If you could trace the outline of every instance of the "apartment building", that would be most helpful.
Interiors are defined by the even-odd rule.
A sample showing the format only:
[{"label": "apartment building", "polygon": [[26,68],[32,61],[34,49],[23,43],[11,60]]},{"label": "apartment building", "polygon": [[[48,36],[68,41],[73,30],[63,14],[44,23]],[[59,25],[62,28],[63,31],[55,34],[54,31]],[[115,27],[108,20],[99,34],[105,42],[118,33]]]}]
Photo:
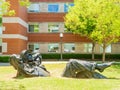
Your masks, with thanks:
[{"label": "apartment building", "polygon": [[[74,6],[73,0],[30,0],[31,4],[28,8],[20,6],[18,0],[10,0],[11,2],[11,8],[15,10],[16,11],[16,15],[11,17],[7,16],[5,16],[2,18],[3,26],[4,27],[0,28],[0,53],[3,54],[19,54],[22,50],[27,49],[38,50],[42,53],[61,53],[61,51],[64,53],[91,53],[92,48],[92,44],[90,40],[85,37],[84,37],[70,33],[71,32],[66,32],[66,29],[64,23],[64,17],[67,12],[68,12],[69,8],[68,7],[68,3],[70,6]],[[109,53],[120,53],[120,43],[115,43],[110,45],[106,48],[106,52]],[[102,48],[100,45],[96,44],[95,48],[95,52],[98,53],[102,53]],[[62,37],[60,36],[61,34],[62,36]]]}]

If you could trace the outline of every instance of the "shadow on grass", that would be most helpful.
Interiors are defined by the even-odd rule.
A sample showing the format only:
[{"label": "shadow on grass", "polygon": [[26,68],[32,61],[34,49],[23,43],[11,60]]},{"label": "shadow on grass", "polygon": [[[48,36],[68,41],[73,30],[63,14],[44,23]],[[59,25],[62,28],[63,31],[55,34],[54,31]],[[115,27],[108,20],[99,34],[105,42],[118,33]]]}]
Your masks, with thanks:
[{"label": "shadow on grass", "polygon": [[16,79],[22,79],[27,78],[22,76],[18,77],[15,77],[17,76],[11,78]]},{"label": "shadow on grass", "polygon": [[[39,76],[34,77],[36,76],[32,77],[18,76],[20,77],[13,77],[13,79],[20,79],[29,78],[27,79],[31,78],[35,78]],[[120,80],[120,78],[112,77],[108,77],[110,78],[102,78],[103,80],[107,79],[105,80],[111,80],[109,79],[114,80]],[[98,78],[72,78],[73,79],[94,79],[98,80]],[[65,77],[60,77],[63,78]],[[99,79],[101,80],[100,77]],[[52,76],[51,75],[51,77],[52,77]],[[67,78],[67,77],[66,76],[66,78]],[[68,79],[69,79],[69,78],[68,77]],[[70,78],[70,79],[71,79],[71,78]]]},{"label": "shadow on grass", "polygon": [[37,76],[26,77],[24,76],[16,76],[11,78],[15,79],[19,79],[30,78],[34,78],[32,77],[36,78]]},{"label": "shadow on grass", "polygon": [[112,78],[106,78],[109,79],[120,80],[120,78],[110,77]]}]

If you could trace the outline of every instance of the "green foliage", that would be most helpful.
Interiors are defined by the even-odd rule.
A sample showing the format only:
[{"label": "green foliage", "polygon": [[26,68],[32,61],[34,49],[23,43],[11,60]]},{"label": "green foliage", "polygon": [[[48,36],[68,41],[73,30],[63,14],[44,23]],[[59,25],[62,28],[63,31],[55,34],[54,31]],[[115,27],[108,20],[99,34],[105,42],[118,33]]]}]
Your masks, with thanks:
[{"label": "green foliage", "polygon": [[19,0],[19,2],[21,6],[26,6],[27,8],[30,4],[29,0]]},{"label": "green foliage", "polygon": [[[64,54],[61,55],[63,55],[63,59],[72,59],[70,58],[75,59],[90,59],[91,58],[91,54],[76,54],[72,53],[66,54],[68,53]],[[60,59],[60,54],[56,53],[58,54],[54,53],[50,54],[51,53],[47,54],[41,54],[43,59]]]},{"label": "green foliage", "polygon": [[[11,3],[10,5],[10,1],[0,0],[0,16],[6,15],[11,16],[15,15],[15,11],[10,9]],[[22,6],[24,6],[28,7],[30,4],[29,0],[19,0],[19,4]]]},{"label": "green foliage", "polygon": [[63,54],[63,58],[66,59],[91,59],[92,55],[90,54],[74,54],[70,53],[72,54]]},{"label": "green foliage", "polygon": [[[0,26],[2,26],[2,17],[3,15],[14,16],[15,14],[15,10],[12,10],[10,9],[11,5],[9,1],[1,0],[0,1]],[[21,6],[26,6],[27,8],[30,4],[29,0],[19,0],[19,2]]]},{"label": "green foliage", "polygon": [[14,10],[10,10],[10,6],[11,6],[9,1],[1,0],[0,1],[0,17],[4,15],[8,15],[11,16],[15,15],[15,11]]},{"label": "green foliage", "polygon": [[114,43],[119,41],[120,33],[120,27],[119,29],[120,23],[120,1],[118,0],[74,0],[74,4],[76,4],[72,7],[71,7],[68,13],[65,17],[65,24],[68,30],[69,31],[73,32],[73,33],[88,37],[90,39],[94,42],[99,44],[103,45],[103,60],[104,62],[105,54],[105,49],[109,44]]},{"label": "green foliage", "polygon": [[[92,55],[90,54],[85,54],[71,53],[64,53],[63,55],[63,59],[85,59],[83,60],[87,59],[85,60],[91,60]],[[54,53],[50,54],[51,53],[47,54],[41,54],[43,59],[56,59],[56,60],[60,59],[60,54],[56,53],[58,54]],[[120,54],[106,54],[106,59],[110,61],[110,60],[114,61],[112,60],[120,60]],[[95,59],[97,60],[101,60],[102,58],[102,54],[95,54]]]},{"label": "green foliage", "polygon": [[92,5],[93,1],[94,0],[75,0],[74,4],[76,5],[72,7],[71,7],[69,12],[68,13],[65,17],[65,24],[68,29],[69,30],[76,34],[79,34],[83,36],[88,36],[86,37],[90,38],[90,36],[93,31],[96,27],[96,22],[94,14],[93,16],[95,5]]},{"label": "green foliage", "polygon": [[[63,60],[76,59],[90,60],[91,62],[91,59],[92,55],[90,54],[81,54],[75,53],[77,54],[73,53],[64,53],[63,56]],[[59,60],[60,58],[60,54],[56,53],[51,53],[53,54],[48,53],[50,54],[41,54],[42,56],[43,61],[44,59],[51,60]],[[112,61],[116,60],[119,61],[120,59],[120,54],[106,54],[106,58],[108,61],[112,60]],[[0,56],[0,62],[9,62],[9,60],[10,56]],[[95,54],[96,61],[97,60],[101,60],[102,58],[102,54]]]},{"label": "green foliage", "polygon": [[0,62],[9,62],[9,58],[11,57],[7,56],[0,56]]},{"label": "green foliage", "polygon": [[92,34],[91,33],[91,38],[93,38],[96,42],[100,44],[104,44],[105,42],[106,46],[110,44],[111,43],[117,42],[119,39],[118,37],[120,36],[120,30],[119,25],[120,27],[120,21],[119,23],[120,19],[120,11],[119,13],[120,9],[120,4],[119,6],[120,2],[119,4],[120,0],[119,2],[116,2],[116,0],[109,0],[111,1],[105,0],[101,0],[98,6],[99,10],[97,11],[98,13],[97,12],[96,22],[97,20],[96,28]]},{"label": "green foliage", "polygon": [[60,59],[60,54],[56,53],[51,53],[47,54],[41,54],[43,59]]},{"label": "green foliage", "polygon": [[72,7],[71,7],[68,13],[65,17],[65,24],[69,31],[71,31],[76,34],[80,34],[81,35],[86,36],[95,42],[99,43],[100,44],[106,43],[109,44],[113,42],[116,42],[120,39],[118,38],[120,35],[120,27],[119,29],[120,23],[120,5],[120,1],[116,0],[75,0],[74,4],[76,4]]}]

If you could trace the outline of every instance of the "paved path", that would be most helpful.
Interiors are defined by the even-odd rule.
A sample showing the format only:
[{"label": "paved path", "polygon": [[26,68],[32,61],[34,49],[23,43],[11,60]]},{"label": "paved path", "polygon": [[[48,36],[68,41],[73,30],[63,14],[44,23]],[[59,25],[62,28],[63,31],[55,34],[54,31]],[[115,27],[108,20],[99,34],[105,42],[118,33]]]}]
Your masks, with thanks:
[{"label": "paved path", "polygon": [[[67,61],[43,61],[42,64],[56,64],[63,63],[67,63]],[[10,66],[10,63],[1,63],[0,61],[0,66]]]},{"label": "paved path", "polygon": [[0,61],[0,66],[9,66],[11,64],[7,63],[1,63]]}]

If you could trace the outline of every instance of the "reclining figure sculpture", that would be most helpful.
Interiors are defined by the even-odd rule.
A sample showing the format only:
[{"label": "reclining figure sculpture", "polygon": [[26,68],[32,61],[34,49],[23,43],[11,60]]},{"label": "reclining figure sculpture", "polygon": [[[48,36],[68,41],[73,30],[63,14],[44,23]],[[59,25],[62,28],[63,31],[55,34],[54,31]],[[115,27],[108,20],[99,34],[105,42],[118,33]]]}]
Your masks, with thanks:
[{"label": "reclining figure sculpture", "polygon": [[36,52],[38,53],[33,52],[30,50],[23,50],[19,56],[18,56],[15,54],[13,54],[10,58],[10,63],[17,71],[17,76],[16,74],[17,78],[19,76],[31,77],[38,76],[50,76],[50,74],[46,69],[44,66],[44,65],[41,64],[42,56],[41,57],[40,53]]},{"label": "reclining figure sculpture", "polygon": [[92,62],[94,63],[91,62],[79,60],[74,59],[70,59],[70,60],[66,65],[66,66],[62,75],[63,77],[78,78],[97,78],[101,79],[108,78],[99,73],[94,70],[98,70],[99,72],[103,72],[105,68],[106,68],[112,65],[114,63],[112,62],[104,63],[100,63]]}]

